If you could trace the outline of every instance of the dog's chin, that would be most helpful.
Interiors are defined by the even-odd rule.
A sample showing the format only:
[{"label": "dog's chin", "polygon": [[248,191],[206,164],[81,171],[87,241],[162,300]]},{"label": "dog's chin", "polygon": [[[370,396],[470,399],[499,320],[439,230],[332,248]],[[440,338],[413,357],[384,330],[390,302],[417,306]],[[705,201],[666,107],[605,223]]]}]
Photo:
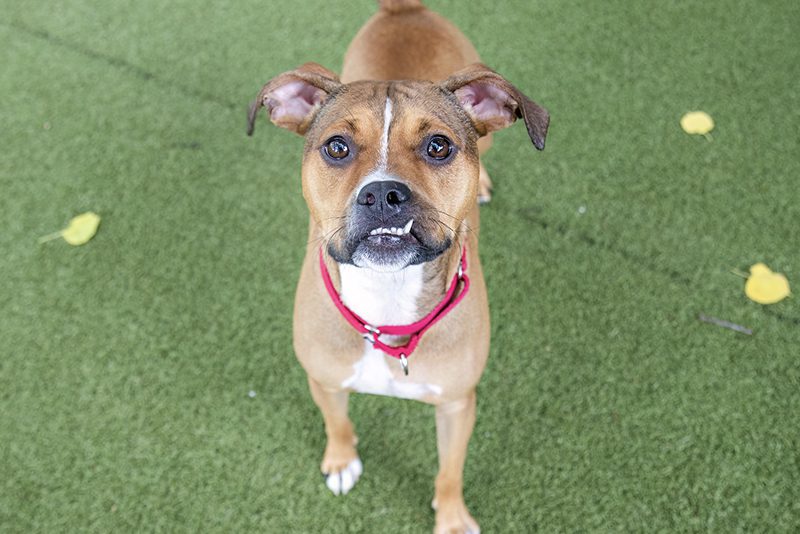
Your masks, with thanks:
[{"label": "dog's chin", "polygon": [[370,236],[363,240],[356,248],[352,255],[352,263],[357,267],[370,269],[377,272],[397,272],[411,265],[416,254],[415,247],[401,242],[401,238],[390,236]]},{"label": "dog's chin", "polygon": [[349,247],[345,245],[343,249],[350,249],[348,253],[329,244],[328,251],[332,258],[339,263],[350,264],[375,271],[384,273],[400,271],[411,265],[421,264],[433,260],[450,247],[449,239],[433,246],[429,246],[422,243],[414,236],[368,235]]}]

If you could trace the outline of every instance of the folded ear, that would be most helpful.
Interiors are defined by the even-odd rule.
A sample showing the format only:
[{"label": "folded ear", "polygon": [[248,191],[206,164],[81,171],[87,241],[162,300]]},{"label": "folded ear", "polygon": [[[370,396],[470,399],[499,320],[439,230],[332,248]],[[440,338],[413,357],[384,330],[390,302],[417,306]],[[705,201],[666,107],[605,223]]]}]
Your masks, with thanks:
[{"label": "folded ear", "polygon": [[475,63],[458,71],[439,85],[454,93],[464,110],[468,113],[476,129],[481,136],[508,126],[518,118],[523,118],[530,138],[536,148],[543,151],[549,123],[549,113],[543,108],[529,99],[504,78],[484,65]]},{"label": "folded ear", "polygon": [[303,135],[307,130],[321,106],[331,93],[341,86],[337,74],[315,63],[306,63],[295,70],[283,73],[272,79],[263,87],[255,101],[251,104],[248,116],[248,125],[247,134],[252,136],[258,111],[262,106],[267,108],[272,122],[276,125]]}]

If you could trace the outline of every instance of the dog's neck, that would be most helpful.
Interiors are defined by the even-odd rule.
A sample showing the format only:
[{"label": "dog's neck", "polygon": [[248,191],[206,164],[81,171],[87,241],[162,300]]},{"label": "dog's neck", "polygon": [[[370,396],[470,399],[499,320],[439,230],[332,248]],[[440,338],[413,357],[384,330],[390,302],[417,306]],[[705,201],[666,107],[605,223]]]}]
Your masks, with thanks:
[{"label": "dog's neck", "polygon": [[411,324],[426,315],[443,297],[447,290],[449,254],[424,264],[409,266],[399,271],[386,273],[344,264],[339,264],[339,272],[341,283],[340,295],[344,304],[369,323],[376,326]]}]

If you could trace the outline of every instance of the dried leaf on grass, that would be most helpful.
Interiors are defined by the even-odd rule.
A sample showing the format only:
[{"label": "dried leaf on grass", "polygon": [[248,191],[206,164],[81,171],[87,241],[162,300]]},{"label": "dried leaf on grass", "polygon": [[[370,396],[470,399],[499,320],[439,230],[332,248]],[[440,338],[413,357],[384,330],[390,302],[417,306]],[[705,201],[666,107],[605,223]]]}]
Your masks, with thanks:
[{"label": "dried leaf on grass", "polygon": [[750,267],[750,275],[745,284],[745,294],[752,300],[761,304],[771,304],[779,302],[790,295],[790,287],[787,278],[783,274],[773,272],[769,267],[762,263],[757,263]]},{"label": "dried leaf on grass", "polygon": [[85,244],[95,236],[100,223],[100,218],[95,212],[86,212],[71,219],[67,227],[58,232],[43,237],[38,240],[41,243],[61,238],[71,245],[76,246]]},{"label": "dried leaf on grass", "polygon": [[711,140],[710,132],[714,127],[714,122],[710,115],[702,111],[694,111],[685,114],[681,119],[680,123],[682,128],[686,133],[705,136],[707,139]]}]

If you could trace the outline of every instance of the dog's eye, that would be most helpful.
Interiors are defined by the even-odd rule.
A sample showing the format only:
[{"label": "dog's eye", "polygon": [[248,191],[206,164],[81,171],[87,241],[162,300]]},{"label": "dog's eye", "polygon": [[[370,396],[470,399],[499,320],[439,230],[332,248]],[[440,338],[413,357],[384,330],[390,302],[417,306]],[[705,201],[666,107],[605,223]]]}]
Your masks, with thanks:
[{"label": "dog's eye", "polygon": [[345,139],[339,136],[335,136],[328,140],[323,147],[324,153],[330,158],[334,160],[344,160],[350,153],[350,149]]},{"label": "dog's eye", "polygon": [[449,140],[445,136],[437,135],[429,139],[426,150],[427,155],[432,159],[438,161],[442,161],[448,158],[451,154],[453,149]]}]

